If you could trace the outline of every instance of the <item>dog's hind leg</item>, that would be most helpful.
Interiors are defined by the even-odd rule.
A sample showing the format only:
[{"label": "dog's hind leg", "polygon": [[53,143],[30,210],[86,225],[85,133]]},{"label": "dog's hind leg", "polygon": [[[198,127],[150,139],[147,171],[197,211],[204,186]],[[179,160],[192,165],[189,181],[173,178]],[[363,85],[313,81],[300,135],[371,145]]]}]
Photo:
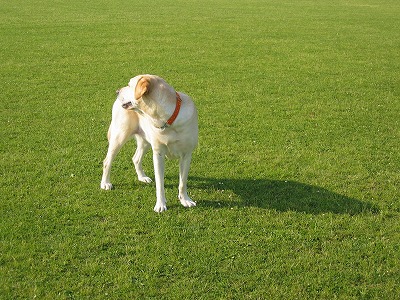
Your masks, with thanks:
[{"label": "dog's hind leg", "polygon": [[114,132],[111,127],[108,133],[109,143],[108,151],[106,157],[103,162],[103,173],[100,188],[106,190],[111,190],[113,187],[110,181],[111,166],[114,159],[123,145],[130,139],[130,135],[126,132],[122,131]]},{"label": "dog's hind leg", "polygon": [[139,181],[146,183],[151,183],[152,181],[145,173],[142,166],[143,157],[146,153],[150,147],[150,144],[143,138],[138,134],[135,135],[135,136],[137,144],[137,148],[132,160],[134,164],[135,168],[138,178]]}]

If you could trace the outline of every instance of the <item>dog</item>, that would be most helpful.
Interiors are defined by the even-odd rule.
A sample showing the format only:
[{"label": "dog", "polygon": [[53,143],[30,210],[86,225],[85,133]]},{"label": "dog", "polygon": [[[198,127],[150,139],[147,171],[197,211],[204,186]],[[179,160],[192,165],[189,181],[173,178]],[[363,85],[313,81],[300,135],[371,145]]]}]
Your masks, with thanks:
[{"label": "dog", "polygon": [[118,96],[114,103],[112,110],[112,119],[107,135],[109,143],[106,157],[103,162],[103,173],[101,183],[101,188],[108,191],[113,187],[110,181],[110,173],[113,160],[123,145],[132,138],[136,139],[137,149],[132,159],[139,181],[147,183],[153,182],[145,173],[142,167],[143,156],[152,147],[156,190],[156,204],[154,208],[155,213],[167,210],[164,183],[165,157],[172,159],[179,158],[179,181],[178,196],[181,203],[184,207],[192,207],[197,205],[187,194],[187,180],[193,151],[198,143],[198,113],[192,98],[184,93],[178,92],[163,79],[155,75],[139,75],[130,79],[128,86],[122,88],[117,92]]}]

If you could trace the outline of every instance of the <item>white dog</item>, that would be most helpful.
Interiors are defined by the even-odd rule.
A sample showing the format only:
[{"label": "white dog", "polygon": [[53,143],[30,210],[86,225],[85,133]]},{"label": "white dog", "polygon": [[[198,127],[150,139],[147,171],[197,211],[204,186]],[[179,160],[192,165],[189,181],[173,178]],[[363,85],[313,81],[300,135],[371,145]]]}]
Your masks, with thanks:
[{"label": "white dog", "polygon": [[135,137],[137,144],[137,148],[132,160],[139,180],[149,184],[152,180],[143,172],[142,161],[144,155],[151,146],[153,151],[153,161],[154,165],[157,201],[153,211],[162,212],[167,209],[164,187],[164,173],[165,155],[169,158],[179,158],[179,200],[184,207],[191,207],[197,204],[187,195],[187,181],[192,153],[198,143],[198,119],[196,107],[189,96],[176,91],[162,78],[152,75],[140,75],[131,79],[128,86],[118,91],[118,96],[113,106],[112,113],[112,120],[108,132],[109,145],[107,155],[103,164],[103,174],[101,182],[101,188],[107,190],[112,189],[110,178],[111,165],[114,158],[124,144],[130,139]]}]

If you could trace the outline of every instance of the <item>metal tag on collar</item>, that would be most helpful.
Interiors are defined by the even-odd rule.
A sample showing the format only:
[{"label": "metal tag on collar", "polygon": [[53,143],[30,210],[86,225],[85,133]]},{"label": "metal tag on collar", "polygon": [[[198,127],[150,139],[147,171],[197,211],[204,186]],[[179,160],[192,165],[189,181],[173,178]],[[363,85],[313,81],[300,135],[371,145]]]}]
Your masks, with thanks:
[{"label": "metal tag on collar", "polygon": [[161,127],[158,128],[162,130],[163,130],[169,127],[170,125],[167,123],[163,123],[165,124]]}]

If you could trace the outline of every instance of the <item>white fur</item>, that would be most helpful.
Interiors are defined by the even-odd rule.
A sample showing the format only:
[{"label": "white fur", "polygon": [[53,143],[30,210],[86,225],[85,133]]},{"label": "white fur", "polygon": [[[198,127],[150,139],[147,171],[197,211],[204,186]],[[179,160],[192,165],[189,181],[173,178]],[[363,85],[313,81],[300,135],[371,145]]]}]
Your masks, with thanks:
[{"label": "white fur", "polygon": [[[112,109],[112,120],[108,132],[109,148],[103,164],[103,174],[101,182],[101,188],[107,190],[112,189],[110,178],[111,164],[116,155],[124,144],[130,139],[135,138],[137,143],[137,148],[132,160],[139,180],[146,183],[153,182],[143,171],[142,160],[144,155],[150,147],[152,148],[156,187],[156,204],[153,211],[160,212],[167,210],[164,186],[164,173],[165,155],[169,158],[179,158],[179,200],[184,207],[191,207],[197,204],[187,195],[187,181],[192,153],[198,143],[198,128],[197,111],[193,102],[189,96],[179,92],[182,102],[180,112],[172,125],[164,129],[160,129],[174,112],[176,100],[175,90],[160,77],[152,75],[140,75],[131,79],[128,86],[121,89]],[[149,92],[136,99],[135,94],[138,83],[143,77],[151,83]],[[122,108],[122,104],[129,105],[129,109]]]}]

